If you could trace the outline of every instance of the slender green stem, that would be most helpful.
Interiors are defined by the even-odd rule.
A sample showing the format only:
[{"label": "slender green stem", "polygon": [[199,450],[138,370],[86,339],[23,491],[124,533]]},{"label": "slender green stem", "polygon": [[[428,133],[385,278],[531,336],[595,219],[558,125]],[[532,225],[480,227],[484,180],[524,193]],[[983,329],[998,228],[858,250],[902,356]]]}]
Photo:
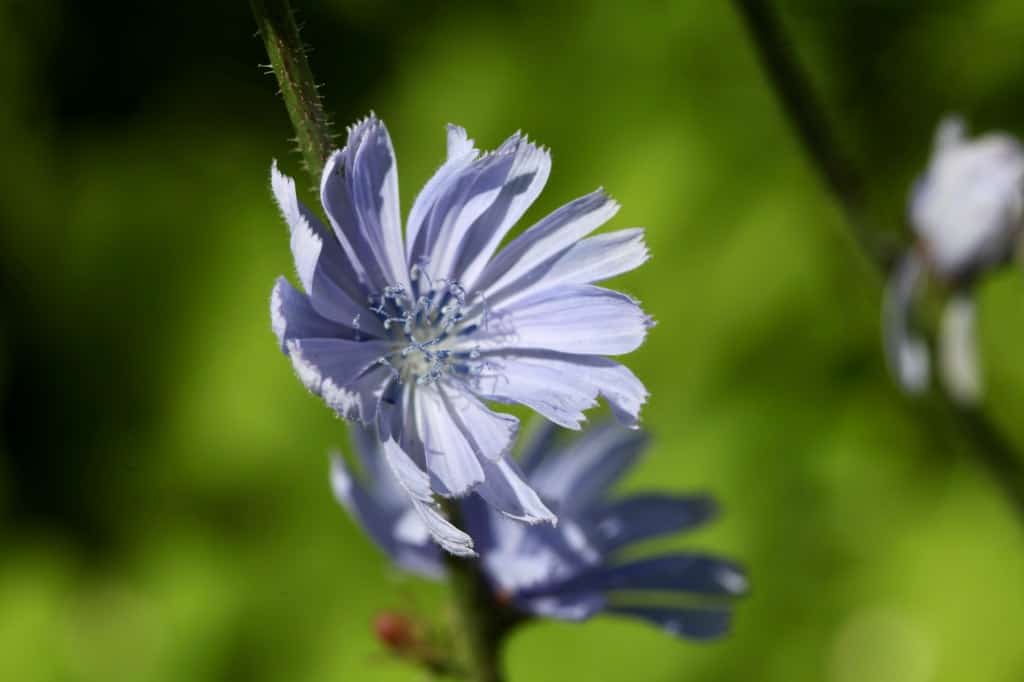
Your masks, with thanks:
[{"label": "slender green stem", "polygon": [[[253,13],[262,36],[287,109],[297,135],[298,146],[310,176],[316,184],[333,148],[331,127],[305,54],[288,0],[250,0]],[[459,618],[459,628],[465,656],[469,662],[467,674],[461,675],[474,682],[501,682],[500,653],[503,638],[517,621],[516,617],[496,602],[480,571],[478,561],[462,559],[446,554],[446,563],[453,599]],[[457,504],[446,503],[446,511],[455,523],[459,524]],[[432,672],[462,673],[461,668],[430,666]]]},{"label": "slender green stem", "polygon": [[856,240],[871,259],[887,268],[892,264],[894,254],[886,252],[876,235],[870,228],[865,212],[865,184],[850,159],[845,156],[829,125],[825,112],[816,99],[808,78],[796,59],[791,44],[777,15],[767,0],[734,0],[756,47],[766,75],[770,78],[783,107],[797,133],[827,186],[843,208]]},{"label": "slender green stem", "polygon": [[[764,70],[774,87],[806,151],[831,192],[843,208],[858,243],[882,275],[888,272],[894,261],[893,255],[881,246],[867,212],[864,191],[867,184],[842,151],[823,108],[817,99],[808,79],[798,63],[781,22],[768,0],[733,0],[746,25]],[[980,408],[958,406],[941,393],[932,397],[935,402],[927,412],[955,426],[960,435],[972,444],[972,452],[1004,490],[1020,516],[1024,520],[1024,463],[1013,444]]]},{"label": "slender green stem", "polygon": [[319,183],[323,167],[334,147],[330,120],[326,113],[315,81],[311,72],[289,0],[251,0],[250,4],[287,109],[297,136],[296,141],[307,170],[315,184]]},{"label": "slender green stem", "polygon": [[[445,553],[445,565],[458,618],[458,628],[462,636],[469,669],[468,679],[474,682],[502,682],[504,678],[501,668],[501,647],[505,635],[513,624],[504,608],[495,602],[492,592],[480,570],[478,560],[461,558]],[[447,500],[442,504],[452,523],[462,526],[457,504]]]}]

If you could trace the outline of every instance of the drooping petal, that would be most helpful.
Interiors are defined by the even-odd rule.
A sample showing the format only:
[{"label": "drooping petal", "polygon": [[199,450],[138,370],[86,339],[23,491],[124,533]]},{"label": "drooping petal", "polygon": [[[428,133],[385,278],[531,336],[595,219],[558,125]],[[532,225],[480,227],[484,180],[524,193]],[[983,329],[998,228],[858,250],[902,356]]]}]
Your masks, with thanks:
[{"label": "drooping petal", "polygon": [[322,397],[328,405],[342,417],[349,420],[357,420],[365,424],[371,423],[376,416],[376,404],[385,387],[392,379],[389,369],[378,362],[388,352],[388,344],[376,341],[359,342],[340,339],[307,338],[286,340],[285,348],[301,381],[313,393]]},{"label": "drooping petal", "polygon": [[634,495],[602,504],[592,510],[586,515],[589,538],[602,553],[609,554],[634,543],[694,528],[711,520],[717,513],[717,506],[712,498],[706,495],[682,496],[649,493]]},{"label": "drooping petal", "polygon": [[982,395],[982,381],[978,361],[977,345],[975,335],[975,305],[973,299],[968,293],[958,292],[946,305],[943,312],[939,337],[939,364],[945,387],[957,403],[968,405],[976,403]]},{"label": "drooping petal", "polygon": [[917,254],[911,251],[898,266],[887,283],[883,305],[883,333],[886,356],[890,370],[905,391],[915,394],[923,392],[928,386],[930,373],[927,344],[912,331],[913,303],[924,274],[924,266]]},{"label": "drooping petal", "polygon": [[[439,578],[444,574],[437,548],[418,514],[409,518],[407,511],[412,512],[406,500],[402,499],[403,504],[397,505],[374,494],[373,489],[378,481],[375,475],[366,477],[371,487],[368,491],[349,471],[340,454],[331,456],[331,485],[336,498],[371,538],[400,568],[428,578]],[[388,470],[387,477],[393,476]]]},{"label": "drooping petal", "polygon": [[641,559],[617,565],[602,565],[581,573],[561,583],[524,590],[524,597],[555,593],[627,591],[668,591],[727,597],[745,594],[747,587],[747,582],[742,570],[733,563],[716,557],[697,554],[673,554]]},{"label": "drooping petal", "polygon": [[495,462],[486,457],[480,460],[485,472],[485,479],[475,491],[494,508],[500,511],[505,515],[518,521],[532,524],[543,523],[556,524],[556,517],[541,500],[532,487],[525,481],[519,468],[511,458],[505,456]]},{"label": "drooping petal", "polygon": [[433,498],[430,480],[427,473],[418,468],[405,452],[391,439],[381,445],[385,457],[396,479],[409,496],[410,504],[425,524],[430,534],[444,550],[455,555],[470,557],[477,556],[474,551],[472,538],[445,519]]},{"label": "drooping petal", "polygon": [[371,115],[350,129],[346,146],[332,155],[326,162],[321,184],[321,199],[342,246],[359,271],[359,275],[371,291],[378,293],[389,287],[403,287],[407,292],[410,286],[402,239],[398,190],[397,165],[390,138],[383,122]]},{"label": "drooping petal", "polygon": [[561,449],[544,460],[531,475],[531,482],[543,498],[558,502],[561,514],[568,516],[582,515],[588,508],[606,495],[611,487],[634,465],[647,446],[648,440],[646,435],[637,431],[627,430],[611,422],[593,427]]},{"label": "drooping petal", "polygon": [[540,291],[511,305],[493,310],[485,327],[471,337],[483,350],[536,350],[585,355],[616,355],[628,353],[639,347],[653,323],[632,298],[614,291],[590,285],[567,285]]},{"label": "drooping petal", "polygon": [[726,634],[730,627],[732,615],[730,611],[724,608],[681,608],[646,606],[629,606],[611,605],[607,610],[611,613],[647,620],[670,634],[691,639],[704,640],[717,638]]},{"label": "drooping petal", "polygon": [[484,369],[473,385],[478,394],[489,399],[526,405],[551,421],[566,428],[578,429],[585,418],[584,411],[594,406],[599,395],[607,400],[619,422],[630,428],[636,428],[640,410],[648,395],[644,386],[628,368],[607,358],[542,352],[510,355],[485,354]]},{"label": "drooping petal", "polygon": [[488,297],[523,277],[552,258],[557,256],[610,219],[619,210],[619,205],[602,190],[597,190],[557,209],[510,242],[486,267],[474,285],[475,289],[485,292]]}]

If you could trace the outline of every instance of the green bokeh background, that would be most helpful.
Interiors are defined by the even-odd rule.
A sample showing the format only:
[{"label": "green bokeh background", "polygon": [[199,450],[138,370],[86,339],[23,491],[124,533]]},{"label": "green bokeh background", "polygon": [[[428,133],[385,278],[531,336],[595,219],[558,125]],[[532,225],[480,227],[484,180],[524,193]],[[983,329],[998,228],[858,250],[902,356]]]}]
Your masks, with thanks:
[{"label": "green bokeh background", "polygon": [[[713,491],[726,511],[718,523],[674,543],[729,554],[748,565],[754,592],[740,604],[733,636],[712,644],[683,643],[638,623],[602,618],[583,625],[540,623],[515,634],[506,652],[510,679],[518,680],[1013,681],[1024,679],[1024,550],[1020,525],[1006,500],[947,424],[924,420],[887,378],[878,342],[880,280],[859,254],[783,118],[729,2],[540,2],[423,4],[336,0],[298,3],[328,105],[343,125],[373,109],[387,122],[397,148],[404,209],[443,156],[445,122],[461,123],[486,148],[519,128],[553,149],[554,173],[526,222],[601,184],[624,204],[612,227],[646,226],[653,260],[614,284],[640,298],[660,323],[628,361],[653,394],[644,416],[656,444],[625,486]],[[244,2],[149,3],[1,0],[0,13],[0,289],[4,313],[0,321],[0,680],[34,681],[419,680],[424,675],[384,656],[368,625],[380,608],[409,608],[429,619],[444,619],[444,588],[397,575],[334,503],[326,483],[327,450],[347,443],[344,425],[296,382],[269,329],[268,298],[274,276],[292,271],[286,233],[268,192],[270,159],[307,184],[288,139],[292,133]],[[964,112],[978,129],[997,127],[1024,134],[1024,8],[1018,0],[921,2],[792,0],[781,4],[787,26],[849,149],[870,178],[870,201],[888,230],[900,231],[906,189],[926,159],[934,124],[946,110]],[[987,281],[981,294],[981,331],[991,415],[1024,448],[1024,369],[1018,352],[1024,335],[1024,282],[1010,271]]]}]

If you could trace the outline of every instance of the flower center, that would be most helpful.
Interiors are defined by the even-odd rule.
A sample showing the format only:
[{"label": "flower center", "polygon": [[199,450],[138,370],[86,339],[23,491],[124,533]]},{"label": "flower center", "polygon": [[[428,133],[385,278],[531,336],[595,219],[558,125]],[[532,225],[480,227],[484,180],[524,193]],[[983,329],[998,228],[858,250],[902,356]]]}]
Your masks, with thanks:
[{"label": "flower center", "polygon": [[391,331],[394,348],[377,362],[389,367],[400,382],[433,383],[450,373],[470,373],[467,361],[479,357],[479,351],[474,348],[468,350],[458,343],[458,337],[471,332],[476,326],[464,324],[466,314],[473,306],[468,304],[465,289],[455,280],[433,280],[417,265],[410,272],[414,290],[408,292],[403,286],[387,286],[382,292],[369,296],[369,310],[380,319],[385,330]]}]

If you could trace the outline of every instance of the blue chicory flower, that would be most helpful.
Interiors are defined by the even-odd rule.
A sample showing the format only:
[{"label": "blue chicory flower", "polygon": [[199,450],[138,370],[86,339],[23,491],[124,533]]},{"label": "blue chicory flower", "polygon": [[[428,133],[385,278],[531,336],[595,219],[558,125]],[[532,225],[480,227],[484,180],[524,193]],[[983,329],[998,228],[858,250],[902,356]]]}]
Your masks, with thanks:
[{"label": "blue chicory flower", "polygon": [[327,228],[297,200],[294,182],[272,167],[272,190],[291,232],[291,248],[304,294],[279,277],[270,300],[273,329],[302,382],[345,419],[373,428],[384,443],[383,456],[431,534],[448,552],[473,555],[472,540],[442,516],[432,496],[461,497],[473,491],[506,515],[529,523],[554,522],[554,515],[526,483],[508,453],[519,429],[516,417],[492,411],[484,401],[523,404],[557,424],[578,429],[586,411],[603,395],[620,421],[635,427],[647,390],[627,368],[605,357],[631,352],[641,344],[651,321],[632,298],[592,284],[636,268],[649,257],[640,228],[586,237],[614,215],[619,205],[600,189],[550,213],[499,250],[499,244],[537,197],[550,173],[550,154],[517,132],[495,151],[481,154],[461,127],[448,126],[447,159],[414,200],[403,235],[399,212],[397,165],[385,124],[372,115],[349,129],[347,145],[330,157],[323,172],[319,195],[331,227]]},{"label": "blue chicory flower", "polygon": [[[642,541],[694,528],[711,520],[717,509],[709,496],[641,493],[619,497],[609,496],[610,487],[632,467],[647,446],[645,435],[611,424],[596,426],[565,444],[557,445],[553,427],[546,428],[525,447],[522,466],[529,483],[559,516],[558,526],[517,524],[501,516],[475,494],[460,500],[460,512],[480,555],[481,567],[498,600],[528,614],[578,622],[603,612],[641,618],[679,636],[702,639],[720,636],[729,629],[732,598],[745,593],[748,585],[743,570],[731,561],[702,553],[672,552],[639,558],[623,558],[623,553]],[[366,432],[354,434],[355,450],[364,475],[356,478],[339,455],[332,458],[332,485],[337,499],[400,568],[425,577],[440,578],[444,572],[442,557],[420,516],[414,512],[408,499],[382,467],[379,442]]]},{"label": "blue chicory flower", "polygon": [[904,389],[912,394],[926,390],[930,381],[928,344],[913,331],[914,299],[922,293],[929,277],[936,279],[952,292],[943,312],[939,336],[939,366],[945,386],[955,400],[966,404],[977,400],[982,390],[974,334],[975,308],[972,287],[980,277],[1013,257],[1024,226],[1024,149],[1016,138],[1004,133],[990,133],[968,140],[964,123],[959,117],[947,117],[938,126],[932,156],[924,174],[918,179],[911,194],[908,214],[915,241],[891,276],[886,293],[884,325],[886,351],[890,367]]}]

